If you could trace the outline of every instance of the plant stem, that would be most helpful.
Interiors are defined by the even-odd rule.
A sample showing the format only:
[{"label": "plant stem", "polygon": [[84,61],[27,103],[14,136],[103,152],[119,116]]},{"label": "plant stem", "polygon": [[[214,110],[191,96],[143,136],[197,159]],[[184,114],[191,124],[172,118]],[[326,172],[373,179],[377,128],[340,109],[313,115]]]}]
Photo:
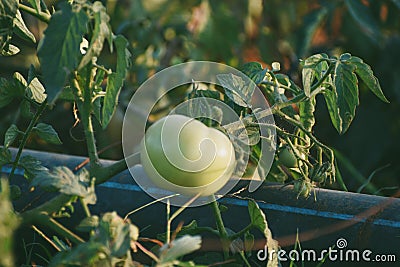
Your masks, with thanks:
[{"label": "plant stem", "polygon": [[51,15],[47,13],[43,12],[38,12],[33,8],[30,7],[23,4],[19,4],[19,9],[20,9],[31,15],[48,24],[50,21]]},{"label": "plant stem", "polygon": [[62,225],[52,218],[49,218],[49,217],[45,215],[40,221],[37,221],[48,227],[57,233],[68,239],[72,242],[76,244],[84,243],[85,242],[82,238],[78,236],[74,233]]},{"label": "plant stem", "polygon": [[83,209],[86,216],[87,217],[91,217],[91,214],[87,204],[84,200],[84,198],[80,197],[79,197],[81,205]]},{"label": "plant stem", "polygon": [[330,64],[327,70],[321,78],[321,79],[318,80],[317,83],[314,84],[310,89],[311,95],[313,92],[313,91],[317,89],[327,78],[331,73],[331,72],[335,66],[335,64],[329,61],[329,65]]},{"label": "plant stem", "polygon": [[99,184],[103,183],[117,174],[127,169],[127,167],[125,159],[122,159],[106,167],[102,167],[98,168],[94,174],[96,178],[96,182],[95,180],[96,185]]},{"label": "plant stem", "polygon": [[18,149],[12,168],[9,178],[11,181],[11,179],[14,175],[16,168],[18,165],[23,150],[25,146],[29,136],[32,131],[33,128],[36,124],[47,105],[47,101],[43,101],[37,110],[34,116],[34,117],[30,122],[24,134]]},{"label": "plant stem", "polygon": [[90,170],[92,178],[97,173],[96,169],[100,167],[100,163],[96,146],[96,143],[92,121],[92,90],[91,86],[92,74],[92,67],[88,64],[86,75],[86,81],[84,85],[81,85],[75,78],[74,85],[79,87],[77,90],[83,92],[83,101],[78,102],[78,108],[81,115],[81,119],[83,126],[90,164]]},{"label": "plant stem", "polygon": [[229,236],[229,238],[231,241],[241,237],[243,235],[253,227],[253,224],[249,223],[251,224],[249,224],[244,228],[238,232]]},{"label": "plant stem", "polygon": [[59,252],[62,250],[48,237],[40,230],[36,227],[37,226],[32,225],[32,229],[36,232],[49,243]]},{"label": "plant stem", "polygon": [[230,241],[225,227],[223,221],[220,210],[218,206],[218,202],[215,200],[215,196],[213,194],[212,198],[211,207],[212,207],[217,226],[217,230],[218,230],[221,240],[223,251],[225,261],[229,256],[229,247]]},{"label": "plant stem", "polygon": [[72,201],[72,200],[75,196],[68,195],[64,194],[61,194],[57,196],[37,207],[27,211],[26,211],[20,214],[23,220],[23,223],[28,224],[33,222],[38,214],[44,214],[50,216],[54,213],[58,211],[68,203]]}]

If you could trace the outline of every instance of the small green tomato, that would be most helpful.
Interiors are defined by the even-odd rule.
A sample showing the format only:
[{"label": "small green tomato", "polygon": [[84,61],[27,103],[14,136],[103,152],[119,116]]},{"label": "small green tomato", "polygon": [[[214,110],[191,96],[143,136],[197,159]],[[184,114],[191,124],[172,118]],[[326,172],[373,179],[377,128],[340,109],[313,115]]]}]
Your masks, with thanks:
[{"label": "small green tomato", "polygon": [[148,128],[144,138],[141,144],[141,162],[145,172],[149,178],[155,185],[168,190],[189,195],[194,195],[199,193],[204,196],[213,194],[224,186],[230,178],[236,165],[234,148],[228,137],[221,132],[213,128],[208,127],[199,121],[182,115],[170,115],[161,119]]},{"label": "small green tomato", "polygon": [[310,196],[311,192],[312,186],[310,183],[303,180],[296,180],[294,183],[294,189],[296,193],[297,191],[297,197],[301,196],[305,198],[307,198]]},{"label": "small green tomato", "polygon": [[286,146],[280,149],[278,153],[278,158],[281,163],[285,166],[289,168],[294,168],[298,166],[297,161],[297,160],[294,153],[290,147]]}]

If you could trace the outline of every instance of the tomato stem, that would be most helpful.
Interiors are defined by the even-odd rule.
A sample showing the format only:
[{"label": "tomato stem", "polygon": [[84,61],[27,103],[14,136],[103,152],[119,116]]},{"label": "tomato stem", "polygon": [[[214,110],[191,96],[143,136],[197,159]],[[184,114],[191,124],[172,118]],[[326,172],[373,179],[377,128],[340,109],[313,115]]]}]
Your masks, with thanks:
[{"label": "tomato stem", "polygon": [[229,247],[230,241],[225,227],[223,221],[219,207],[214,195],[211,196],[212,199],[211,206],[212,207],[217,226],[217,229],[219,233],[221,240],[223,251],[225,261],[229,256]]}]

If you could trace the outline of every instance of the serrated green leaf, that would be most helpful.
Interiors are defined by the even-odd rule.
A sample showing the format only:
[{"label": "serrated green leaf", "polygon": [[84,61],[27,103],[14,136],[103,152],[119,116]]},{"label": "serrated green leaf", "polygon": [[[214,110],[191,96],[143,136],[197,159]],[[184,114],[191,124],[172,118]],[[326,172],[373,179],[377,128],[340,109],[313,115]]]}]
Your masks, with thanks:
[{"label": "serrated green leaf", "polygon": [[110,35],[111,29],[109,22],[110,19],[108,14],[106,13],[106,9],[100,1],[97,1],[93,3],[92,9],[94,13],[94,27],[92,37],[89,46],[78,67],[78,70],[82,68],[91,61],[94,57],[98,57],[102,51],[104,42],[106,38]]},{"label": "serrated green leaf", "polygon": [[131,239],[131,234],[136,236],[137,235],[130,230],[137,231],[135,226],[132,228],[133,225],[119,217],[116,212],[109,212],[105,213],[100,221],[99,226],[96,230],[96,234],[91,240],[102,243],[107,244],[110,250],[110,256],[112,256],[120,258],[125,256],[129,252]]},{"label": "serrated green leaf", "polygon": [[30,89],[31,97],[32,99],[38,103],[43,103],[46,99],[47,98],[47,94],[45,93],[45,89],[38,79],[39,78],[34,78],[31,82],[28,87]]},{"label": "serrated green leaf", "polygon": [[[254,200],[250,200],[248,203],[248,209],[251,220],[252,225],[258,228],[264,235],[266,239],[266,247],[267,245],[269,251],[279,251],[279,246],[277,241],[273,239],[271,231],[268,226],[268,225],[264,212],[260,209],[258,205]],[[269,260],[267,266],[270,267],[275,267],[279,266],[279,260],[276,253],[274,253],[273,258]]]},{"label": "serrated green leaf", "polygon": [[378,80],[374,75],[372,70],[370,66],[364,62],[360,58],[353,56],[348,60],[355,66],[355,72],[359,78],[363,81],[370,91],[374,93],[378,98],[384,102],[389,103],[387,99],[384,95]]},{"label": "serrated green leaf", "polygon": [[5,106],[9,104],[14,98],[19,97],[23,97],[25,92],[25,86],[23,86],[20,82],[15,79],[13,79],[9,80],[4,78],[0,78],[0,108]]},{"label": "serrated green leaf", "polygon": [[73,90],[72,87],[68,86],[67,86],[65,87],[64,87],[58,97],[58,100],[70,101],[71,102],[75,101],[75,95]]},{"label": "serrated green leaf", "polygon": [[0,3],[0,30],[1,28],[0,35],[0,50],[2,55],[7,56],[12,54],[14,48],[10,46],[9,42],[10,42],[13,32],[14,23],[14,19],[18,10],[18,1],[14,0],[2,0]]},{"label": "serrated green leaf", "polygon": [[371,9],[365,5],[359,0],[345,0],[346,5],[351,15],[358,25],[359,25],[361,30],[373,41],[377,44],[379,44],[382,37],[380,32],[379,25],[378,21],[376,21],[372,14]]},{"label": "serrated green leaf", "polygon": [[40,0],[28,0],[29,2],[38,14],[39,14],[40,10]]},{"label": "serrated green leaf", "polygon": [[258,205],[254,200],[250,200],[248,203],[248,210],[250,217],[252,225],[256,227],[261,231],[264,232],[267,226],[267,222],[264,214],[261,210]]},{"label": "serrated green leaf", "polygon": [[165,244],[164,246],[160,248],[160,262],[158,263],[166,263],[175,260],[180,257],[188,254],[200,249],[201,245],[201,237],[199,236],[193,236],[185,235],[181,237],[174,240],[169,244]]},{"label": "serrated green leaf", "polygon": [[18,10],[14,19],[14,32],[20,37],[28,41],[30,41],[34,43],[36,43],[36,41],[35,37],[32,33],[27,27],[23,19],[21,14]]},{"label": "serrated green leaf", "polygon": [[84,199],[87,204],[96,204],[96,196],[94,192],[94,184],[90,180],[89,173],[86,169],[82,169],[78,174],[74,174],[70,169],[64,166],[60,167],[56,167],[52,170],[41,174],[40,176],[36,176],[33,180],[31,184],[33,186],[39,186],[47,190],[52,191],[58,191],[65,194],[73,196],[78,196]]},{"label": "serrated green leaf", "polygon": [[337,61],[334,72],[334,87],[337,98],[338,115],[340,119],[341,125],[339,133],[342,134],[346,132],[351,123],[355,116],[355,112],[356,108],[359,103],[359,98],[358,81],[356,76],[354,72],[355,70],[355,66],[351,64],[343,63],[341,61]]},{"label": "serrated green leaf", "polygon": [[7,46],[1,51],[1,55],[4,56],[12,56],[17,54],[21,51],[20,50],[17,46],[11,44],[7,44]]},{"label": "serrated green leaf", "polygon": [[29,101],[25,100],[23,100],[20,104],[20,108],[21,114],[24,118],[31,119],[32,119],[34,115],[31,109],[31,105]]},{"label": "serrated green leaf", "polygon": [[50,262],[48,263],[48,267],[71,266],[90,266],[111,267],[110,261],[108,257],[108,250],[105,244],[94,242],[85,242],[67,250],[63,250],[50,259]]},{"label": "serrated green leaf", "polygon": [[7,148],[14,142],[16,138],[19,134],[20,132],[15,124],[12,124],[7,130],[5,134],[4,143],[4,147]]},{"label": "serrated green leaf", "polygon": [[230,99],[236,104],[242,107],[251,108],[251,99],[255,90],[255,86],[254,86],[246,81],[241,77],[233,74],[218,74],[217,77],[218,80],[225,90],[225,95]]},{"label": "serrated green leaf", "polygon": [[13,78],[21,84],[21,87],[27,87],[28,85],[27,81],[25,79],[22,74],[18,73],[20,72],[15,72],[13,76]]},{"label": "serrated green leaf", "polygon": [[334,91],[328,90],[327,90],[323,92],[323,93],[328,110],[332,123],[335,128],[339,133],[342,132],[341,127],[341,121],[339,115],[339,110],[337,106],[337,97]]},{"label": "serrated green leaf", "polygon": [[102,126],[104,130],[107,127],[111,119],[115,112],[118,101],[118,97],[124,81],[128,68],[130,64],[130,58],[131,54],[127,48],[129,42],[122,36],[119,35],[115,38],[114,43],[116,47],[117,55],[117,64],[116,71],[108,76],[106,90],[106,94],[104,98],[103,106],[102,111]]},{"label": "serrated green leaf", "polygon": [[92,230],[98,226],[99,224],[99,217],[95,215],[92,215],[94,216],[84,218],[79,224],[76,228],[79,231],[84,232],[88,232]]},{"label": "serrated green leaf", "polygon": [[328,65],[326,61],[323,59],[327,59],[329,57],[325,54],[315,54],[308,58],[304,61],[304,65],[302,71],[302,79],[304,92],[307,97],[310,97],[312,92],[311,93],[311,88],[315,79],[317,79],[317,80],[321,78],[321,74],[322,72],[327,70],[328,69]]},{"label": "serrated green leaf", "polygon": [[245,64],[239,69],[246,75],[256,84],[258,84],[262,82],[268,70],[267,68],[263,69],[260,63],[256,62],[249,62]]},{"label": "serrated green leaf", "polygon": [[68,76],[78,65],[81,55],[79,47],[83,36],[87,31],[88,18],[83,9],[72,9],[71,5],[67,3],[62,3],[60,12],[58,11],[52,15],[48,26],[44,33],[44,37],[39,44],[38,55],[42,67],[43,79],[47,89],[48,99],[50,103],[53,103],[64,85]]},{"label": "serrated green leaf", "polygon": [[32,132],[36,133],[40,138],[47,142],[54,144],[62,144],[62,143],[57,133],[51,125],[43,123],[39,123],[33,128]]},{"label": "serrated green leaf", "polygon": [[24,177],[29,180],[35,179],[34,178],[38,175],[40,175],[44,173],[47,173],[48,169],[42,165],[42,162],[34,157],[29,155],[25,156],[24,156],[19,160],[19,164],[23,169],[24,167]]}]

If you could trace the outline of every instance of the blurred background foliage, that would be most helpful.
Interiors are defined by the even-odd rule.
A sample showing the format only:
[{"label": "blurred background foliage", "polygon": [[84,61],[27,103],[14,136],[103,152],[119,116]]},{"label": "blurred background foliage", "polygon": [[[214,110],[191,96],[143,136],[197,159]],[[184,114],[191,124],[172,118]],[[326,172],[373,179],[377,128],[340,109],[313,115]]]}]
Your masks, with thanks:
[{"label": "blurred background foliage", "polygon": [[[324,52],[334,56],[347,51],[365,60],[372,68],[379,79],[383,90],[391,103],[386,105],[366,90],[361,90],[360,104],[352,126],[346,134],[339,136],[332,125],[322,99],[317,99],[318,105],[316,115],[315,135],[338,152],[339,167],[346,183],[351,191],[356,191],[372,173],[370,193],[380,189],[381,194],[390,195],[396,191],[400,184],[400,26],[400,0],[349,0],[345,1],[275,0],[235,0],[231,1],[201,0],[103,0],[110,15],[114,33],[123,33],[130,41],[133,58],[133,64],[121,95],[119,108],[106,132],[101,132],[98,126],[98,146],[105,158],[121,158],[121,125],[125,108],[135,90],[152,74],[171,65],[191,60],[203,60],[221,62],[236,67],[248,61],[259,61],[265,67],[274,61],[281,62],[281,70],[300,85],[299,60],[316,53]],[[44,121],[51,123],[59,133],[63,142],[62,146],[52,146],[33,139],[29,140],[29,148],[79,155],[86,155],[81,126],[75,123],[72,104],[60,102],[44,117]],[[0,57],[0,77],[10,77],[15,70],[26,75],[31,64],[38,67],[35,46],[15,37],[16,43],[21,49],[21,53],[13,57]],[[11,122],[25,128],[29,121],[17,104],[0,110],[0,133],[2,137]],[[40,40],[45,25],[23,13],[31,32]],[[112,66],[114,57],[105,53],[100,60],[106,65]],[[57,5],[57,1],[45,0],[48,5]]]}]

